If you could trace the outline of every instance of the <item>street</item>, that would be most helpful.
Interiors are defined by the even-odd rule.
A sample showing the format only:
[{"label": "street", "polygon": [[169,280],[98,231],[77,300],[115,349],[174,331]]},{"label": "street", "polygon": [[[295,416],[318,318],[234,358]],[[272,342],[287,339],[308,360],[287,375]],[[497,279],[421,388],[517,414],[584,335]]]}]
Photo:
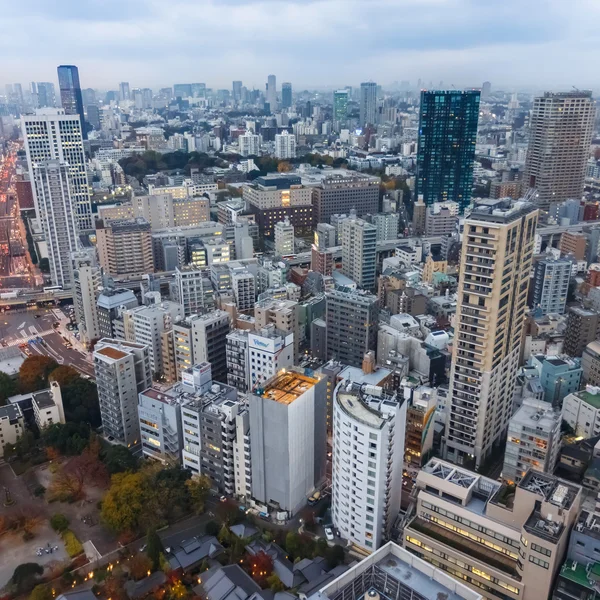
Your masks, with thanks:
[{"label": "street", "polygon": [[[37,354],[49,356],[54,359],[61,365],[70,365],[86,376],[94,377],[94,370],[89,355],[75,346],[68,348],[65,344],[72,342],[64,326],[68,319],[59,308],[49,308],[29,311],[15,312],[7,311],[0,316],[0,337],[4,346],[10,346],[26,344],[25,352],[31,355]],[[57,322],[61,322],[61,327],[55,330],[52,325]],[[39,343],[35,341],[38,337],[42,338],[44,343]]]}]

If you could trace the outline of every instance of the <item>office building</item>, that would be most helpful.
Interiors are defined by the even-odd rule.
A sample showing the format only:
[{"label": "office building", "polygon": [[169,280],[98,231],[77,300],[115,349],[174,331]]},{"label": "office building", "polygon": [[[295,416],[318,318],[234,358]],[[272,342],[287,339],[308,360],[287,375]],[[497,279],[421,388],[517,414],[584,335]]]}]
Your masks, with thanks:
[{"label": "office building", "polygon": [[295,514],[305,505],[307,499],[325,476],[326,448],[326,407],[325,380],[306,376],[295,370],[289,370],[276,375],[249,397],[249,407],[252,485],[252,495],[257,501],[265,504],[270,508]]},{"label": "office building", "polygon": [[296,141],[295,136],[287,131],[284,131],[280,134],[275,134],[275,156],[279,159],[290,159],[296,157]]},{"label": "office building", "polygon": [[[77,115],[67,114],[61,109],[48,109],[38,110],[35,115],[24,115],[21,120],[23,137],[25,144],[29,173],[33,174],[34,165],[39,165],[48,161],[57,161],[62,165],[67,166],[69,174],[69,191],[77,225],[80,232],[92,229],[91,205],[87,174],[87,164],[83,144],[81,123]],[[42,208],[38,206],[38,199],[33,189],[37,217],[43,216]]]},{"label": "office building", "polygon": [[586,165],[589,155],[596,109],[591,91],[573,91],[557,93],[547,92],[542,96],[535,98],[530,123],[530,137],[523,180],[525,186],[536,191],[536,203],[544,210],[548,210],[551,203],[559,203],[569,199],[578,199],[582,198]]},{"label": "office building", "polygon": [[259,330],[272,324],[277,330],[285,332],[292,332],[294,336],[294,364],[298,364],[299,356],[299,348],[300,340],[304,339],[303,332],[300,325],[300,306],[297,301],[289,300],[282,300],[271,298],[266,298],[256,302],[254,315],[255,319],[255,328]]},{"label": "office building", "polygon": [[60,65],[57,69],[62,108],[64,109],[66,115],[77,115],[80,121],[81,134],[83,139],[87,139],[87,129],[85,121],[83,102],[78,70],[77,66],[69,65]]},{"label": "office building", "polygon": [[502,476],[504,480],[519,483],[529,470],[552,474],[556,465],[561,444],[561,413],[549,403],[531,398],[525,398],[521,406],[509,421],[508,431]]},{"label": "office building", "polygon": [[0,458],[3,458],[5,446],[15,444],[25,431],[25,421],[19,404],[9,404],[4,406],[0,406],[0,438],[3,442],[0,446]]},{"label": "office building", "polygon": [[600,342],[596,341],[592,341],[586,346],[583,352],[581,362],[583,373],[583,378],[584,382],[593,386],[600,386]]},{"label": "office building", "polygon": [[138,301],[133,291],[126,289],[115,289],[109,288],[101,291],[97,300],[97,313],[99,337],[104,338],[116,338],[116,323],[122,311],[138,306]]},{"label": "office building", "polygon": [[414,552],[410,552],[390,541],[367,557],[356,563],[332,580],[328,579],[324,586],[310,596],[308,600],[354,600],[372,598],[384,600],[409,599],[420,600],[482,600],[483,596],[472,589],[443,570],[422,559]]},{"label": "office building", "polygon": [[312,228],[313,220],[312,189],[302,186],[300,176],[285,174],[274,174],[256,178],[251,184],[243,186],[243,198],[247,202],[249,210],[254,214],[261,235],[269,238],[273,237],[273,230],[276,223],[282,221],[287,217],[292,225],[302,232],[308,233]]},{"label": "office building", "polygon": [[241,102],[242,98],[242,92],[243,82],[238,80],[232,82],[232,96],[234,103],[238,103]]},{"label": "office building", "polygon": [[52,108],[56,106],[56,102],[55,87],[53,83],[49,82],[39,82],[36,84],[37,92],[37,108],[45,108],[50,107]]},{"label": "office building", "polygon": [[438,236],[451,235],[456,231],[459,218],[459,205],[455,202],[451,202],[440,203],[436,202],[430,205],[425,207],[425,215],[424,234],[427,236]]},{"label": "office building", "polygon": [[180,463],[183,436],[181,424],[181,395],[178,386],[167,388],[150,387],[139,394],[138,403],[138,410],[142,452],[145,457],[160,461],[167,465],[172,465]]},{"label": "office building", "polygon": [[119,83],[119,99],[122,101],[129,101],[131,98],[130,86],[129,82],[123,82]]},{"label": "office building", "polygon": [[81,342],[87,346],[93,340],[101,337],[98,318],[97,300],[102,286],[102,273],[93,251],[78,251],[71,255],[73,302]]},{"label": "office building", "polygon": [[138,414],[138,394],[151,387],[152,381],[148,348],[140,344],[113,339],[103,338],[96,344],[93,354],[94,367],[102,422],[103,435],[108,441],[125,445],[129,447],[137,446],[140,442],[140,436]]},{"label": "office building", "polygon": [[249,348],[248,331],[236,329],[227,334],[226,349],[227,383],[243,393],[247,392],[249,388],[250,377],[249,370]]},{"label": "office building", "polygon": [[353,209],[359,217],[364,215],[377,213],[379,208],[379,178],[356,172],[349,171],[325,176],[313,189],[314,224],[321,223],[330,223],[332,215],[349,214]]},{"label": "office building", "polygon": [[249,389],[254,390],[262,385],[282,369],[291,368],[294,364],[294,333],[278,330],[272,324],[255,331],[247,331],[248,342],[247,346],[248,350],[247,366]]},{"label": "office building", "polygon": [[431,455],[434,438],[434,418],[437,406],[437,390],[428,386],[418,385],[404,378],[401,383],[407,408],[406,413],[406,426],[404,456],[404,465],[411,476],[415,476]]},{"label": "office building", "polygon": [[70,288],[72,284],[70,262],[70,255],[78,249],[77,228],[69,182],[70,175],[68,165],[55,160],[32,164],[33,185],[36,208],[47,245],[50,270],[52,284],[66,289]]},{"label": "office building", "polygon": [[562,408],[562,418],[573,428],[576,436],[580,436],[586,439],[600,435],[600,388],[587,384],[585,390],[575,392],[568,395],[564,398]]},{"label": "office building", "polygon": [[240,155],[244,157],[253,156],[260,156],[260,149],[261,137],[251,131],[248,131],[242,135],[238,136],[239,151]]},{"label": "office building", "polygon": [[365,82],[360,84],[359,122],[359,126],[362,128],[368,125],[375,125],[377,122],[377,84],[373,82]]},{"label": "office building", "polygon": [[586,235],[582,233],[566,231],[561,235],[558,248],[562,255],[572,255],[577,260],[585,260],[586,256],[587,245],[588,239]]},{"label": "office building", "polygon": [[173,325],[174,342],[177,368],[177,373],[181,374],[184,370],[196,364],[207,362],[211,364],[213,380],[223,383],[227,381],[226,337],[230,330],[230,319],[227,312],[220,310],[215,310],[206,314],[189,316]]},{"label": "office building", "polygon": [[473,170],[479,111],[480,91],[469,91],[449,90],[447,91],[421,91],[421,97],[417,159],[417,171],[415,185],[415,197],[423,196],[424,203],[428,206],[434,203],[452,201],[458,203],[461,215],[471,202]]},{"label": "office building", "polygon": [[393,213],[379,213],[371,216],[371,222],[377,229],[376,237],[377,241],[395,240],[398,239],[399,231],[399,213]]},{"label": "office building", "polygon": [[230,269],[231,279],[231,288],[233,292],[234,299],[238,312],[250,311],[253,309],[256,299],[256,279],[253,273],[244,266],[236,267]]},{"label": "office building", "polygon": [[341,537],[360,549],[369,552],[377,549],[389,538],[392,526],[400,509],[402,486],[403,460],[406,419],[406,404],[403,399],[385,392],[381,387],[344,380],[337,384],[334,394],[333,411],[332,484],[332,520]]},{"label": "office building", "polygon": [[210,278],[207,269],[201,269],[195,268],[192,264],[184,267],[176,267],[174,277],[174,300],[182,306],[185,317],[192,315],[205,312],[214,308],[214,293]]},{"label": "office building", "polygon": [[289,82],[283,82],[281,92],[281,108],[284,109],[290,108],[292,105],[292,84]]},{"label": "office building", "polygon": [[361,366],[366,352],[377,349],[377,329],[379,310],[378,298],[371,293],[335,290],[326,294],[327,355],[328,359],[335,359],[343,364],[357,367]]},{"label": "office building", "polygon": [[581,357],[585,348],[590,343],[597,340],[600,336],[600,314],[594,310],[590,310],[575,306],[568,309],[567,318],[563,348],[565,353],[573,357]]},{"label": "office building", "polygon": [[342,273],[351,279],[361,288],[371,290],[375,289],[376,275],[376,257],[377,227],[361,219],[352,217],[343,220],[340,224],[339,233],[342,249]]},{"label": "office building", "polygon": [[294,254],[295,249],[294,242],[294,228],[288,219],[275,224],[274,229],[274,247],[275,253],[281,256],[288,256]]},{"label": "office building", "polygon": [[477,206],[465,221],[460,270],[459,288],[456,312],[451,375],[451,403],[446,432],[447,457],[458,464],[482,464],[494,445],[503,441],[512,411],[512,400],[518,366],[538,212],[532,204],[498,200],[493,200]]},{"label": "office building", "polygon": [[270,110],[273,114],[277,109],[277,98],[276,79],[276,75],[269,75],[267,80],[266,93],[266,101],[269,105]]},{"label": "office building", "polygon": [[559,259],[547,258],[535,262],[533,284],[533,307],[541,311],[543,315],[551,313],[563,314],[565,310],[569,287],[572,265],[572,261],[565,259]]},{"label": "office building", "polygon": [[343,129],[347,128],[348,118],[348,107],[349,95],[348,90],[338,90],[334,92],[333,99],[333,119],[334,131],[339,132]]},{"label": "office building", "polygon": [[137,219],[126,219],[106,222],[100,221],[96,222],[97,247],[100,264],[106,273],[112,276],[135,274],[145,274],[154,272],[154,265],[152,249],[152,234],[150,225],[145,219],[139,218]]},{"label": "office building", "polygon": [[56,381],[50,381],[48,389],[36,392],[31,395],[31,401],[35,422],[41,433],[45,428],[55,424],[64,424],[66,422],[60,384]]},{"label": "office building", "polygon": [[571,358],[565,355],[550,356],[538,355],[532,355],[529,360],[528,366],[534,368],[538,375],[543,400],[557,409],[560,409],[564,397],[567,395],[580,389],[581,380],[583,372],[580,358]]},{"label": "office building", "polygon": [[418,474],[416,482],[417,499],[415,515],[403,530],[403,542],[406,549],[448,573],[487,599],[544,600],[549,597],[554,579],[560,568],[570,533],[580,507],[582,493],[580,487],[550,475],[530,470],[515,487],[492,480],[438,459],[432,459]]}]

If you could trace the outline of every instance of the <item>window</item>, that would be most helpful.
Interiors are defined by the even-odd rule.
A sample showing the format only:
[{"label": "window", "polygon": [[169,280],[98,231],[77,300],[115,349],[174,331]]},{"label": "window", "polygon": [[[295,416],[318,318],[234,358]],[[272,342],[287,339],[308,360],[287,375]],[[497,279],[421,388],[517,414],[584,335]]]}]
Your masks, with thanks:
[{"label": "window", "polygon": [[535,557],[530,555],[529,557],[529,561],[545,569],[549,569],[549,563],[546,562]]},{"label": "window", "polygon": [[542,547],[534,543],[531,544],[531,549],[534,551],[549,557],[553,553],[549,549]]}]

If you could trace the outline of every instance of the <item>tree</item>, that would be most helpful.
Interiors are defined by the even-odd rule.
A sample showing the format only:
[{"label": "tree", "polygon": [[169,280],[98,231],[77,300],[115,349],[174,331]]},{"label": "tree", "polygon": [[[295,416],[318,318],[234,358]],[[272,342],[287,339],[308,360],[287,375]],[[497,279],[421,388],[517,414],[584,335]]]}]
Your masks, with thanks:
[{"label": "tree", "polygon": [[138,467],[138,459],[131,453],[129,449],[124,446],[118,445],[111,445],[107,444],[102,451],[100,456],[109,474],[113,474],[128,471],[136,471]]},{"label": "tree", "polygon": [[50,273],[50,266],[49,259],[45,257],[39,260],[38,266],[42,273]]},{"label": "tree", "polygon": [[276,592],[274,593],[284,591],[285,587],[283,583],[276,573],[272,573],[268,578],[267,576],[266,582],[271,591]]},{"label": "tree", "polygon": [[118,473],[112,476],[110,487],[102,502],[101,516],[106,525],[118,533],[129,531],[138,531],[144,518],[145,511],[148,510],[149,492],[144,472],[131,473]]},{"label": "tree", "polygon": [[32,589],[37,582],[37,578],[43,574],[44,568],[37,563],[24,563],[16,567],[10,580],[11,584],[15,586],[19,593],[22,593],[31,589]]},{"label": "tree", "polygon": [[65,413],[65,417],[68,422],[89,424],[93,428],[101,426],[101,418],[96,384],[79,376],[61,390]]},{"label": "tree", "polygon": [[301,552],[302,544],[301,536],[293,530],[287,533],[285,540],[285,548],[287,552],[290,556],[292,560],[299,556]]},{"label": "tree", "polygon": [[231,541],[231,534],[226,524],[224,523],[221,528],[218,535],[218,541],[223,545],[228,545]]},{"label": "tree", "polygon": [[57,423],[49,426],[44,429],[41,436],[42,442],[47,448],[53,448],[62,454],[67,455],[80,455],[89,444],[90,432],[89,426],[79,423],[73,423],[69,422],[64,424]]},{"label": "tree", "polygon": [[81,377],[78,371],[72,367],[67,365],[62,365],[52,371],[49,377],[49,380],[56,381],[60,385],[61,389],[67,387],[73,383]]},{"label": "tree", "polygon": [[32,591],[29,597],[29,600],[53,600],[54,597],[51,589],[48,585],[38,584]]},{"label": "tree", "polygon": [[125,582],[124,576],[113,572],[113,574],[104,581],[104,596],[113,600],[129,600],[124,586]]},{"label": "tree", "polygon": [[219,531],[219,526],[217,522],[212,520],[207,523],[206,522],[205,530],[205,534],[208,535],[214,536],[218,535]]},{"label": "tree", "polygon": [[149,557],[142,553],[137,553],[129,560],[129,565],[130,573],[133,579],[137,581],[149,575],[152,569],[152,562]]},{"label": "tree", "polygon": [[326,556],[326,560],[328,568],[332,569],[344,562],[345,555],[343,547],[337,544],[329,548]]},{"label": "tree", "polygon": [[61,533],[67,529],[69,525],[69,521],[66,516],[60,513],[57,513],[52,516],[50,520],[50,524],[54,531]]},{"label": "tree", "polygon": [[207,476],[201,475],[201,476],[190,479],[186,481],[186,484],[190,498],[191,505],[196,514],[200,514],[204,513],[206,499],[211,488],[211,481]]},{"label": "tree", "polygon": [[273,571],[273,560],[266,552],[262,551],[249,558],[250,568],[250,574],[257,584],[264,588],[267,584],[267,581]]},{"label": "tree", "polygon": [[18,390],[16,381],[12,378],[6,373],[0,371],[0,405],[3,405],[5,403],[6,399],[16,394]]},{"label": "tree", "polygon": [[6,459],[17,456],[17,458],[21,459],[30,454],[37,448],[37,443],[35,436],[31,430],[26,429],[18,438],[15,444],[5,444],[4,449],[4,458]]},{"label": "tree", "polygon": [[26,358],[19,370],[19,379],[21,391],[27,393],[41,390],[48,386],[48,377],[58,366],[55,360],[45,355],[35,355]]},{"label": "tree", "polygon": [[146,550],[146,554],[150,560],[152,564],[152,570],[156,570],[160,568],[160,556],[163,551],[163,546],[161,541],[155,529],[151,528],[153,529],[148,530],[146,543],[147,545]]},{"label": "tree", "polygon": [[283,173],[291,171],[292,168],[289,162],[285,161],[281,161],[283,162],[279,162],[277,166],[277,170],[279,173]]}]

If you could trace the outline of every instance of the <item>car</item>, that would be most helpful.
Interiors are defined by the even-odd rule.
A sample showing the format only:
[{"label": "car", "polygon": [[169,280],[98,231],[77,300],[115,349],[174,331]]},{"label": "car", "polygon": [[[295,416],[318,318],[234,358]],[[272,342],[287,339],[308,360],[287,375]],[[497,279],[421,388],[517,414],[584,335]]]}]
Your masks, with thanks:
[{"label": "car", "polygon": [[227,501],[227,497],[223,495],[221,497],[220,495],[219,501],[221,502],[225,502]]},{"label": "car", "polygon": [[312,496],[308,498],[308,504],[311,506],[315,505],[319,502],[321,495],[320,491],[316,491]]},{"label": "car", "polygon": [[325,527],[324,530],[327,541],[333,541],[334,539],[334,535],[332,527]]},{"label": "car", "polygon": [[145,552],[146,548],[147,548],[147,544],[143,544],[141,548],[140,547],[140,552]]}]

